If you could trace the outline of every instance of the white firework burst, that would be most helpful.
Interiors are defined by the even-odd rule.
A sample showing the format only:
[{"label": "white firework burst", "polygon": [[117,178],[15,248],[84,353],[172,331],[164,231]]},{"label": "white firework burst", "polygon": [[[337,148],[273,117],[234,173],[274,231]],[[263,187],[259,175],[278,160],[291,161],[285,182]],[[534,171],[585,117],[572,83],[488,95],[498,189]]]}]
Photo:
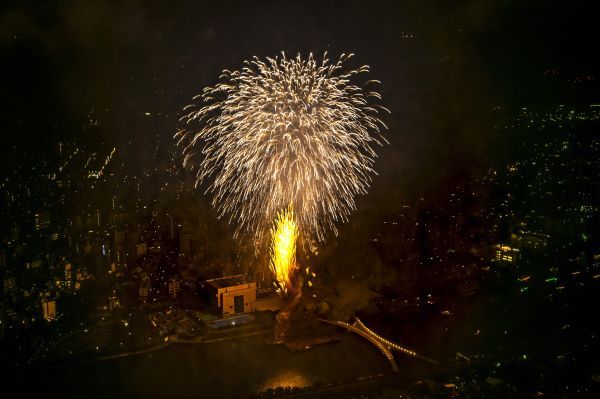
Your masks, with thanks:
[{"label": "white firework burst", "polygon": [[283,52],[281,57],[246,60],[241,70],[222,72],[219,83],[194,98],[197,103],[184,108],[186,114],[180,119],[184,126],[176,135],[184,153],[184,164],[197,169],[196,184],[208,183],[207,191],[212,194],[212,204],[218,211],[220,217],[228,217],[229,221],[237,224],[237,233],[245,231],[260,237],[269,227],[279,211],[291,205],[295,212],[301,236],[306,239],[322,241],[329,229],[337,234],[336,223],[346,221],[355,206],[355,195],[366,193],[374,173],[375,147],[386,142],[381,132],[387,128],[378,115],[389,110],[377,103],[381,98],[378,93],[367,88],[379,81],[369,80],[360,85],[353,83],[360,75],[369,71],[369,66],[364,66],[344,71],[343,65],[353,54],[342,54],[336,62],[330,62],[325,54],[320,62],[314,56],[287,58]]}]

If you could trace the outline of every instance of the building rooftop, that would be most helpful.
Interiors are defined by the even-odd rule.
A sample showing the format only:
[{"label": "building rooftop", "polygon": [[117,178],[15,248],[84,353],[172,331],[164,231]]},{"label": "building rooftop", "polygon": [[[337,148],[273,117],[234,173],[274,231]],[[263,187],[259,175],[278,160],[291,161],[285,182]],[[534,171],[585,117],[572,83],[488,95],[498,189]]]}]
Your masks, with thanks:
[{"label": "building rooftop", "polygon": [[247,284],[242,275],[237,275],[233,276],[228,276],[204,281],[205,283],[217,289],[222,288]]}]

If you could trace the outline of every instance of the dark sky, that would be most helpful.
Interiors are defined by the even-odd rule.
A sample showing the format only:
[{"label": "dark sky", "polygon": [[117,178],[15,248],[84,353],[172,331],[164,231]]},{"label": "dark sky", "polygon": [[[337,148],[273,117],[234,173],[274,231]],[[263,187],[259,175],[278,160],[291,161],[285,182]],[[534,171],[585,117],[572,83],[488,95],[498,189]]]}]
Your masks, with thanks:
[{"label": "dark sky", "polygon": [[[14,144],[39,147],[60,140],[78,138],[85,141],[81,127],[90,109],[104,126],[102,141],[117,144],[142,135],[156,134],[168,141],[176,129],[179,110],[205,86],[214,84],[222,68],[234,69],[250,56],[273,56],[284,50],[290,54],[328,51],[334,57],[343,52],[356,52],[355,63],[372,65],[371,78],[383,81],[381,91],[392,114],[387,121],[391,146],[383,151],[379,167],[386,180],[418,170],[435,174],[441,169],[475,169],[484,164],[489,154],[490,111],[495,104],[509,109],[526,105],[579,99],[554,80],[549,81],[543,72],[556,69],[562,79],[597,70],[594,14],[575,1],[384,1],[249,1],[237,3],[226,1],[57,1],[3,2],[0,8],[0,91],[4,149]],[[164,114],[160,122],[149,126],[144,120],[145,112]]]}]

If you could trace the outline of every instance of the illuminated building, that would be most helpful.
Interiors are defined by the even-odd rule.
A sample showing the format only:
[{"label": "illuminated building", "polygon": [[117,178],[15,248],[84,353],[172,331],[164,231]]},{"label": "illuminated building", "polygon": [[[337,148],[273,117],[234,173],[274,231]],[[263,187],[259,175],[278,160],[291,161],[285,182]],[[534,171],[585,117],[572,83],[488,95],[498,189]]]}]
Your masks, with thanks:
[{"label": "illuminated building", "polygon": [[140,257],[146,255],[147,251],[147,245],[145,242],[141,242],[136,245],[136,252],[138,257]]},{"label": "illuminated building", "polygon": [[[109,224],[112,226],[121,226],[126,223],[127,215],[125,212],[118,211],[114,211],[114,207],[113,210],[109,215]],[[114,202],[114,196],[113,198],[113,204]]]},{"label": "illuminated building", "polygon": [[2,286],[3,290],[2,292],[5,297],[7,297],[15,291],[16,287],[16,280],[15,276],[10,274],[6,274],[3,279],[3,283]]},{"label": "illuminated building", "polygon": [[147,300],[151,290],[150,280],[147,276],[143,276],[142,279],[138,289],[138,295],[140,300],[144,302]]},{"label": "illuminated building", "polygon": [[231,276],[215,279],[205,281],[201,286],[209,293],[211,301],[216,307],[219,313],[224,316],[228,316],[236,314],[252,312],[255,310],[256,292],[256,283],[252,282],[245,282],[240,274],[237,276]]},{"label": "illuminated building", "polygon": [[173,298],[177,298],[178,294],[181,290],[180,282],[178,278],[176,277],[172,277],[174,278],[171,278],[168,284],[168,288],[169,296],[170,294]]},{"label": "illuminated building", "polygon": [[545,234],[519,230],[511,233],[511,243],[519,247],[537,250],[545,249],[548,244],[549,236]]},{"label": "illuminated building", "polygon": [[64,277],[65,286],[68,287],[72,286],[71,285],[72,279],[72,267],[71,263],[67,263],[64,267],[65,272]]},{"label": "illuminated building", "polygon": [[[125,251],[123,248],[116,248],[111,252],[111,257],[113,261],[117,268],[121,269],[120,268],[125,265],[126,256]],[[116,267],[114,271],[113,272],[117,271]]]},{"label": "illuminated building", "polygon": [[36,256],[32,258],[31,261],[26,263],[26,269],[29,270],[34,269],[38,269],[42,267],[42,261],[40,257],[38,256]]},{"label": "illuminated building", "polygon": [[35,226],[35,230],[38,231],[49,228],[50,222],[50,216],[49,212],[45,211],[35,213],[34,218]]},{"label": "illuminated building", "polygon": [[41,303],[42,305],[43,318],[48,321],[52,321],[56,319],[57,315],[56,305],[56,301],[54,299],[44,298]]},{"label": "illuminated building", "polygon": [[125,231],[119,230],[118,230],[114,232],[114,243],[116,248],[120,248],[123,247],[125,240]]},{"label": "illuminated building", "polygon": [[519,256],[519,249],[508,246],[508,245],[499,244],[496,246],[495,259],[496,261],[501,262],[512,264],[516,264],[518,260]]},{"label": "illuminated building", "polygon": [[41,285],[45,278],[45,274],[44,263],[42,262],[41,255],[37,255],[29,259],[31,260],[25,263],[25,285],[36,284]]},{"label": "illuminated building", "polygon": [[192,231],[190,226],[184,225],[180,232],[180,253],[188,256],[192,255]]},{"label": "illuminated building", "polygon": [[108,300],[109,310],[111,311],[120,307],[120,299],[116,296],[112,296],[108,298]]}]

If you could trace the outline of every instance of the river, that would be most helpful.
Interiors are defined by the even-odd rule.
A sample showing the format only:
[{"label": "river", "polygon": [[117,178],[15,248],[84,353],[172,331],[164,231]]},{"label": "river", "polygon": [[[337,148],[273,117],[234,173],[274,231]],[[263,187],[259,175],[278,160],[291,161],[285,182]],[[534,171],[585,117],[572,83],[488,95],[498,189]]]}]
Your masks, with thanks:
[{"label": "river", "polygon": [[27,393],[32,390],[41,391],[52,397],[68,398],[73,397],[82,398],[159,398],[170,397],[223,398],[243,398],[259,391],[280,386],[303,387],[322,381],[350,380],[358,377],[390,372],[390,366],[378,350],[369,343],[348,333],[343,335],[340,342],[317,346],[309,351],[292,353],[283,346],[269,346],[264,343],[264,337],[252,337],[217,343],[192,345],[176,344],[161,350],[141,355],[49,369],[35,375],[35,381],[30,381],[28,375],[21,375],[17,384]]}]

